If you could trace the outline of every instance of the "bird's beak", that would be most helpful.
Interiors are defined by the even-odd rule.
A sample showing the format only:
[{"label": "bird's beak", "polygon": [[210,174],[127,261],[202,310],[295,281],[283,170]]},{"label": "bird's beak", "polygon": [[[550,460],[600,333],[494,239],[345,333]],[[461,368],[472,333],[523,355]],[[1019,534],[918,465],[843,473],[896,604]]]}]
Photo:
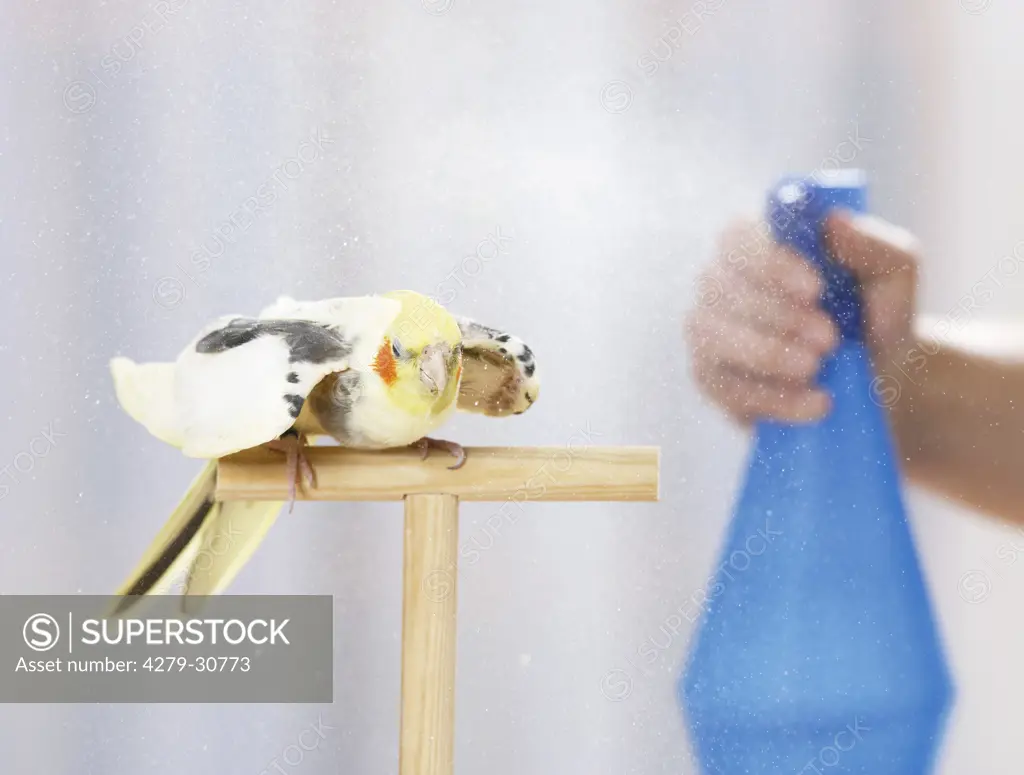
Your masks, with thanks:
[{"label": "bird's beak", "polygon": [[420,361],[420,377],[423,384],[436,396],[440,395],[445,389],[448,380],[446,351],[447,347],[442,344],[428,345],[423,351]]}]

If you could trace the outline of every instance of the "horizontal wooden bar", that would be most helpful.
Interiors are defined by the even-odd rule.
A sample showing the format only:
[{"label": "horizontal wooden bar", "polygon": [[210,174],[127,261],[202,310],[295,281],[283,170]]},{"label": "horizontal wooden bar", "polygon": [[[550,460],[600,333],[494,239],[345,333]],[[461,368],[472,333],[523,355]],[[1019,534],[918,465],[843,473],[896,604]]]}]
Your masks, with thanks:
[{"label": "horizontal wooden bar", "polygon": [[[317,473],[318,487],[296,497],[300,499],[322,501],[399,501],[409,494],[448,493],[467,501],[642,501],[658,501],[659,492],[659,447],[468,447],[466,463],[458,470],[448,470],[454,459],[445,452],[432,450],[427,460],[421,460],[421,452],[408,448],[379,451],[356,451],[333,446],[318,446],[307,449],[308,458]],[[284,453],[260,447],[237,453],[219,460],[216,495],[219,500],[285,501],[290,497]]]}]

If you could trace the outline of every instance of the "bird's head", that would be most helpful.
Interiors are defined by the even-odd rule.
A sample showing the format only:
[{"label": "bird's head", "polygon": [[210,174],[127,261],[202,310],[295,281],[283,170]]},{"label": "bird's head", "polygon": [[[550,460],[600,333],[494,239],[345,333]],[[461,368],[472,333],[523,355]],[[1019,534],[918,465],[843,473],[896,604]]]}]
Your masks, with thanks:
[{"label": "bird's head", "polygon": [[402,302],[402,309],[389,328],[377,357],[374,368],[388,386],[394,398],[411,411],[437,413],[449,407],[457,397],[462,367],[461,332],[455,319],[441,306],[426,296],[409,291],[399,291],[383,295]]}]

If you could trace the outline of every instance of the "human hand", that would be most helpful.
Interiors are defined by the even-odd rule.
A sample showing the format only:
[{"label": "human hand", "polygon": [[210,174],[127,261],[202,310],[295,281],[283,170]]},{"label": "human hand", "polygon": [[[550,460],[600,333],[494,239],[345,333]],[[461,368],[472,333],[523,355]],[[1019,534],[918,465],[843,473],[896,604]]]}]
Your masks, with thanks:
[{"label": "human hand", "polygon": [[[829,412],[831,398],[815,384],[822,357],[834,350],[840,340],[835,324],[819,305],[824,282],[812,264],[794,251],[774,243],[765,224],[742,220],[725,231],[716,257],[697,282],[705,301],[689,314],[686,327],[695,378],[703,394],[741,423],[772,419],[789,422],[813,422]],[[856,276],[861,285],[866,338],[876,363],[895,357],[911,344],[918,270],[917,241],[906,231],[873,216],[836,212],[825,223],[825,242],[831,256]]]}]

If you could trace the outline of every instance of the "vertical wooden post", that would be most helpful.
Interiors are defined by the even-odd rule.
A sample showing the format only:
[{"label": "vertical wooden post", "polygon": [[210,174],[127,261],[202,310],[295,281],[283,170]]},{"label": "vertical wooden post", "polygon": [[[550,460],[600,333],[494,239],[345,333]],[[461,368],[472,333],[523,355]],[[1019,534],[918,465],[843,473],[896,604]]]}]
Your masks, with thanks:
[{"label": "vertical wooden post", "polygon": [[454,710],[456,654],[456,592],[459,498],[450,494],[416,494],[405,496],[404,558],[400,741],[399,775],[453,775]]},{"label": "vertical wooden post", "polygon": [[[518,503],[536,501],[654,502],[658,500],[660,450],[655,447],[591,447],[583,434],[577,434],[561,447],[470,447],[464,468],[452,471],[443,455],[424,461],[418,449],[402,448],[383,451],[363,451],[316,445],[305,450],[317,474],[317,486],[300,497],[323,501],[400,501],[405,503],[404,560],[399,775],[453,775],[458,531],[459,501]],[[221,501],[288,501],[291,483],[280,454],[260,446],[219,460],[215,498]]]}]

